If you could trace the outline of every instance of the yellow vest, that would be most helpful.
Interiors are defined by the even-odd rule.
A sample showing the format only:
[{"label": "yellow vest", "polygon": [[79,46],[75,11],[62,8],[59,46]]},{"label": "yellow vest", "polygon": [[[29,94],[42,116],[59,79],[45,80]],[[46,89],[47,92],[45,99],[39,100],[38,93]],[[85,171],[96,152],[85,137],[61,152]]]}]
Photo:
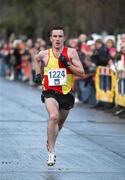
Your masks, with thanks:
[{"label": "yellow vest", "polygon": [[[44,68],[44,76],[42,84],[43,88],[44,91],[51,90],[57,91],[58,92],[62,94],[66,94],[71,91],[73,84],[74,80],[74,76],[70,69],[67,67],[66,69],[64,66],[60,61],[59,59],[54,56],[52,49],[49,49],[49,58],[48,63]],[[68,57],[67,52],[68,48],[66,47],[64,47],[62,53],[67,59],[68,60],[70,61]],[[65,84],[58,84],[61,82],[61,78],[64,78],[62,77],[66,77],[65,80]]]}]

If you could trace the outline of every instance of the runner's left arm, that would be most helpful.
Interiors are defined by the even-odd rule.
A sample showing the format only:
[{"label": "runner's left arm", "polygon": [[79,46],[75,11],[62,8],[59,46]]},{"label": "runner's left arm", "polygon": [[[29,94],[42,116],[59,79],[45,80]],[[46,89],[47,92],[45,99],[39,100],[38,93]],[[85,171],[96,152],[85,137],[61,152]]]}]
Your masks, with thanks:
[{"label": "runner's left arm", "polygon": [[85,74],[83,66],[79,58],[77,51],[74,49],[70,49],[70,50],[69,54],[71,58],[71,62],[69,66],[68,66],[71,71],[76,75],[81,77],[84,78]]}]

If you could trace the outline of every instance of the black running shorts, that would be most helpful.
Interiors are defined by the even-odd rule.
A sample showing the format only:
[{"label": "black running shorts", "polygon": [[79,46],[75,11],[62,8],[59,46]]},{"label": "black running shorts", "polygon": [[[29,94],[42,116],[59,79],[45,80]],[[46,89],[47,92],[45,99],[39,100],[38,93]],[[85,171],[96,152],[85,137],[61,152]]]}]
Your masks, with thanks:
[{"label": "black running shorts", "polygon": [[55,99],[57,100],[55,101],[57,101],[59,105],[59,109],[63,109],[68,110],[72,108],[73,108],[74,104],[74,98],[75,100],[74,95],[74,94],[71,90],[68,94],[64,95],[59,93],[59,92],[51,90],[46,90],[48,91],[43,91],[41,97],[41,99],[43,103],[45,102],[45,98],[51,98],[51,97]]}]

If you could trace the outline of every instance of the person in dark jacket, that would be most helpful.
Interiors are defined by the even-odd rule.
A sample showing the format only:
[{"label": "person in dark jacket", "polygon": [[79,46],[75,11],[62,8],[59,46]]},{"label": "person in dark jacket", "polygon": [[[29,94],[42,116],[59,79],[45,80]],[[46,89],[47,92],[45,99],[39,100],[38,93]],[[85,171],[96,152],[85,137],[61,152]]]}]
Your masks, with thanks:
[{"label": "person in dark jacket", "polygon": [[[109,58],[109,54],[108,49],[104,43],[103,43],[102,39],[97,39],[95,42],[95,46],[96,48],[94,53],[91,58],[93,63],[97,64],[96,65],[96,67],[101,66],[107,66],[108,64]],[[101,74],[100,79],[101,87],[103,87],[103,89],[106,89],[106,76],[102,75]],[[104,109],[105,108],[105,104],[106,104],[107,107],[107,104],[105,103],[101,101],[98,101],[96,105],[95,104],[94,108]]]},{"label": "person in dark jacket", "polygon": [[99,40],[96,40],[95,45],[96,48],[94,54],[92,56],[92,62],[96,64],[96,66],[107,66],[108,64],[108,58],[109,56],[108,49],[101,39],[97,39]]}]

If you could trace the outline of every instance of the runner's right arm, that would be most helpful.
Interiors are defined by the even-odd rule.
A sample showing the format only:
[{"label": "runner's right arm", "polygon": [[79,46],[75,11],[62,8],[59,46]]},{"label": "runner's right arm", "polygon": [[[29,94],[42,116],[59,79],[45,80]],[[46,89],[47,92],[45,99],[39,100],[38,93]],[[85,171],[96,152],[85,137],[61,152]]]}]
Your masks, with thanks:
[{"label": "runner's right arm", "polygon": [[42,77],[43,73],[41,75],[41,72],[43,72],[44,64],[43,59],[43,52],[40,52],[39,54],[35,56],[35,72],[36,76],[35,77],[35,81],[37,84],[41,84],[42,82]]},{"label": "runner's right arm", "polygon": [[35,56],[35,69],[36,75],[39,74],[41,74],[41,57],[40,52],[39,54]]}]

